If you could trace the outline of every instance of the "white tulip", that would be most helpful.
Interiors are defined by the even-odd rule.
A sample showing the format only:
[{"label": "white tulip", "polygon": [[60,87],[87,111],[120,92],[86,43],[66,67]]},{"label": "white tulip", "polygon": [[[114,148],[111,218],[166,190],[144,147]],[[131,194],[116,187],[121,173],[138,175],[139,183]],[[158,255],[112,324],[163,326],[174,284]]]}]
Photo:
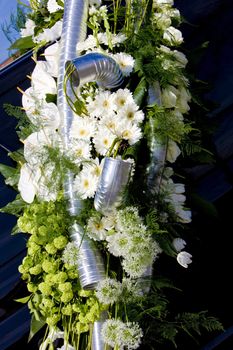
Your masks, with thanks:
[{"label": "white tulip", "polygon": [[192,263],[192,255],[189,253],[185,251],[180,252],[177,256],[177,260],[180,265],[185,268],[188,268],[188,264]]},{"label": "white tulip", "polygon": [[179,252],[184,249],[186,245],[186,241],[180,238],[175,238],[172,243],[172,244],[177,252]]}]

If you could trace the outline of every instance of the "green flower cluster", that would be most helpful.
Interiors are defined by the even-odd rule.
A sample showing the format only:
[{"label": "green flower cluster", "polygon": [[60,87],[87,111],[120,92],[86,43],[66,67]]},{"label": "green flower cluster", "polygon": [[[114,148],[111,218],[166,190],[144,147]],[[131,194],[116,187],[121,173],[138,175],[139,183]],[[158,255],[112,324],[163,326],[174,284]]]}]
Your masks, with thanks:
[{"label": "green flower cluster", "polygon": [[89,291],[83,291],[80,285],[76,266],[65,263],[62,259],[63,250],[65,249],[69,241],[68,234],[68,229],[70,222],[66,212],[65,205],[61,199],[55,202],[48,202],[34,203],[26,207],[23,215],[18,220],[18,225],[22,232],[26,232],[31,234],[27,242],[28,251],[26,256],[19,267],[19,270],[22,275],[22,279],[26,280],[28,291],[32,293],[30,300],[28,305],[32,313],[36,313],[42,319],[44,319],[49,326],[54,326],[61,323],[64,330],[69,323],[67,317],[72,320],[72,329],[69,328],[69,332],[71,331],[77,334],[89,331],[89,324],[98,319],[101,311],[99,304],[93,292]]}]

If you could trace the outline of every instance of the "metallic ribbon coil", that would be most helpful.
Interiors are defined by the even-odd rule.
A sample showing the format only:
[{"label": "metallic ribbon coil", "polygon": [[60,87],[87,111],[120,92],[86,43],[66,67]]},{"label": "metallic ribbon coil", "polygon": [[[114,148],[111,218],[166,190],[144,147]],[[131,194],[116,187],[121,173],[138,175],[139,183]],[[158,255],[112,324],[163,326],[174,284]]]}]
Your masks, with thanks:
[{"label": "metallic ribbon coil", "polygon": [[100,318],[98,321],[94,322],[92,337],[92,349],[98,350],[102,350],[102,349],[106,350],[110,348],[104,343],[104,342],[101,336],[101,331],[104,323],[108,318],[107,312],[103,311],[101,314]]},{"label": "metallic ribbon coil", "polygon": [[94,202],[94,206],[96,210],[105,214],[111,211],[122,204],[123,196],[126,186],[129,180],[132,165],[130,162],[119,159],[109,158],[105,158],[102,173],[100,178],[95,196]]},{"label": "metallic ribbon coil", "polygon": [[105,278],[105,271],[103,263],[102,258],[93,241],[86,236],[81,226],[76,223],[71,227],[70,236],[72,241],[78,249],[78,255],[77,264],[79,275],[80,282],[83,289],[87,290],[90,289],[94,289],[97,283]]},{"label": "metallic ribbon coil", "polygon": [[86,83],[95,81],[100,86],[106,88],[111,89],[115,88],[119,86],[123,83],[123,76],[119,66],[114,59],[108,56],[98,53],[93,52],[82,56],[67,62],[66,64],[67,70],[67,74],[71,73],[71,79],[72,83],[75,87],[80,86]]}]

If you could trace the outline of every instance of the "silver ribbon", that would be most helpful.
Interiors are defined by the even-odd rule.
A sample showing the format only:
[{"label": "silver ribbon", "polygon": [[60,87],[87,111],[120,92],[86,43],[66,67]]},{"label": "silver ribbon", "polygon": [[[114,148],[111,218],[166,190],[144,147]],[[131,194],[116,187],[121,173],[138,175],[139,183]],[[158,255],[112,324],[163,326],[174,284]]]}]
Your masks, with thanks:
[{"label": "silver ribbon", "polygon": [[104,322],[108,319],[108,316],[106,311],[105,311],[103,312],[102,312],[99,320],[94,323],[92,337],[92,349],[97,350],[106,350],[110,348],[104,343],[104,342],[101,336],[101,333]]},{"label": "silver ribbon", "polygon": [[105,158],[102,173],[100,178],[95,196],[94,202],[94,206],[96,210],[105,214],[112,211],[115,208],[121,205],[123,198],[124,192],[127,184],[129,180],[132,164],[126,161],[119,159],[109,158]]}]

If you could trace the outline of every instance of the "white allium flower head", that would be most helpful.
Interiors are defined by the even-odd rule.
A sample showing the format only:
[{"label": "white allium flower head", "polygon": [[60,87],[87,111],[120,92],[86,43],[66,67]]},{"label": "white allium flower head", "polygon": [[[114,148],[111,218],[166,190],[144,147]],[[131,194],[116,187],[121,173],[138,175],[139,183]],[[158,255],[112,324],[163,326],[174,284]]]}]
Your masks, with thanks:
[{"label": "white allium flower head", "polygon": [[43,32],[38,34],[39,35],[34,36],[33,41],[36,43],[54,41],[58,39],[61,35],[62,29],[62,20],[56,22],[53,27],[49,28],[43,30]]},{"label": "white allium flower head", "polygon": [[135,61],[133,57],[130,55],[122,52],[120,53],[119,53],[112,55],[113,59],[118,63],[122,72],[124,76],[129,76],[130,74],[133,70]]},{"label": "white allium flower head", "polygon": [[109,319],[105,321],[102,327],[101,333],[102,339],[103,337],[104,342],[113,348],[117,345],[119,346],[120,344],[119,333],[122,328],[124,325],[122,321],[114,319]]},{"label": "white allium flower head", "polygon": [[122,287],[121,283],[115,280],[116,279],[107,278],[99,282],[96,288],[96,295],[99,300],[102,304],[108,305],[118,301],[118,300],[122,293]]},{"label": "white allium flower head", "polygon": [[62,254],[62,258],[61,258],[63,262],[71,266],[75,266],[77,265],[78,253],[78,249],[73,242],[69,242],[66,246]]},{"label": "white allium flower head", "polygon": [[91,120],[87,118],[83,118],[75,115],[71,126],[70,135],[72,138],[79,139],[88,140],[88,142],[93,135],[95,131],[95,125],[92,120]]},{"label": "white allium flower head", "polygon": [[186,241],[181,238],[177,238],[173,239],[173,240],[172,244],[177,252],[179,252],[184,249],[186,245]]},{"label": "white allium flower head", "polygon": [[165,31],[163,35],[164,40],[168,41],[170,45],[180,45],[183,41],[183,37],[181,31],[177,29],[172,26],[169,26]]},{"label": "white allium flower head", "polygon": [[60,50],[60,46],[59,42],[57,42],[52,45],[51,45],[44,50],[44,55],[48,64],[47,71],[51,76],[56,77],[58,76],[59,57]]},{"label": "white allium flower head", "polygon": [[105,240],[107,235],[107,232],[104,227],[101,217],[95,216],[91,217],[90,217],[87,224],[87,233],[90,238],[95,240],[98,241]]},{"label": "white allium flower head", "polygon": [[177,260],[180,265],[185,268],[188,268],[188,266],[191,262],[192,264],[192,255],[189,253],[185,251],[180,252],[177,256]]},{"label": "white allium flower head", "polygon": [[111,254],[115,256],[125,256],[132,248],[132,240],[129,234],[125,233],[121,233],[119,232],[117,233],[109,236],[108,235],[106,239],[108,243],[108,249]]},{"label": "white allium flower head", "polygon": [[36,65],[31,76],[31,84],[33,89],[38,92],[45,97],[47,93],[48,94],[56,94],[57,92],[57,88],[56,83],[53,77],[48,73],[49,65],[47,62],[43,61],[37,61]]},{"label": "white allium flower head", "polygon": [[28,18],[27,19],[25,24],[25,28],[22,28],[20,31],[21,37],[25,37],[34,35],[35,22],[32,20]]},{"label": "white allium flower head", "polygon": [[53,13],[63,8],[59,5],[58,4],[56,0],[48,0],[47,7],[48,11],[51,13]]},{"label": "white allium flower head", "polygon": [[93,141],[95,146],[96,151],[101,155],[106,155],[107,152],[111,146],[113,141],[114,141],[115,137],[112,132],[111,132],[105,127],[100,127],[96,134]]},{"label": "white allium flower head", "polygon": [[142,337],[143,335],[142,329],[140,328],[138,323],[128,322],[127,322],[125,327],[122,331],[120,335],[121,341],[123,346],[131,350],[136,349],[140,346]]},{"label": "white allium flower head", "polygon": [[139,141],[142,137],[142,132],[140,128],[136,125],[126,120],[127,121],[122,121],[122,123],[119,123],[116,128],[116,132],[115,130],[117,136],[128,141],[130,145],[132,145]]}]

